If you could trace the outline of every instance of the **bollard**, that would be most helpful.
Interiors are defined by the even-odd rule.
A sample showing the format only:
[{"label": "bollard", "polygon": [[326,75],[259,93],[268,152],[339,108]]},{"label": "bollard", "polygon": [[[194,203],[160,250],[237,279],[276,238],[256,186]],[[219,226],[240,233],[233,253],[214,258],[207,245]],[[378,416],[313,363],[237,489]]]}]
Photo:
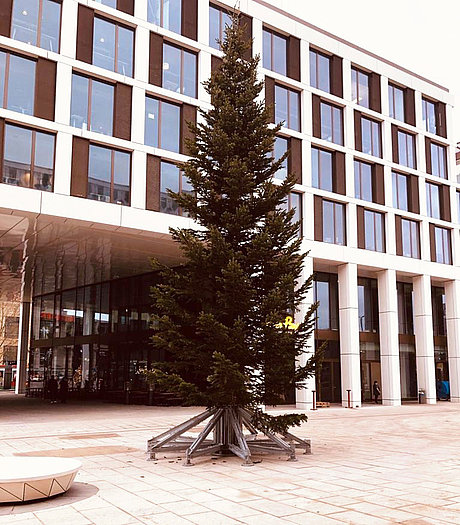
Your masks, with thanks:
[{"label": "bollard", "polygon": [[131,383],[128,381],[126,381],[124,387],[125,385],[125,404],[130,404],[130,397]]},{"label": "bollard", "polygon": [[312,410],[317,410],[316,405],[316,390],[312,390],[312,394],[313,406]]},{"label": "bollard", "polygon": [[347,402],[347,408],[352,408],[351,401],[351,390],[349,389],[347,389],[347,399],[348,397]]},{"label": "bollard", "polygon": [[424,404],[425,402],[425,393],[424,389],[419,389],[418,394],[418,400],[419,404]]}]

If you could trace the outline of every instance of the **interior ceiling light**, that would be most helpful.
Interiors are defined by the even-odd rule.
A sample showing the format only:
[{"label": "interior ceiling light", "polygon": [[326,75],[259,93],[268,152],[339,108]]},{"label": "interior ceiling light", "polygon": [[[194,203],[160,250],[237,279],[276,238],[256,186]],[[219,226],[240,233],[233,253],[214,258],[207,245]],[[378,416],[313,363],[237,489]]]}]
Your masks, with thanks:
[{"label": "interior ceiling light", "polygon": [[27,16],[28,14],[27,10],[23,10],[22,13],[22,15]]}]

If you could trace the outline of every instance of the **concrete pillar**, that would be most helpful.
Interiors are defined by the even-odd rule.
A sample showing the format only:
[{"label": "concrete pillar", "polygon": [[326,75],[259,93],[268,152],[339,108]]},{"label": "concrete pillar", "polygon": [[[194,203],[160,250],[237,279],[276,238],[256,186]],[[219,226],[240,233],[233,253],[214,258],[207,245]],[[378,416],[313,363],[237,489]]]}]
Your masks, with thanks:
[{"label": "concrete pillar", "polygon": [[30,298],[22,299],[20,311],[19,334],[18,341],[17,364],[17,373],[15,391],[16,394],[21,394],[25,393],[25,389],[27,378],[27,365],[30,334],[31,308],[31,303]]},{"label": "concrete pillar", "polygon": [[378,272],[379,327],[380,345],[380,352],[382,391],[382,405],[397,406],[401,404],[400,371],[399,350],[398,325],[396,275],[396,270],[391,269]]},{"label": "concrete pillar", "polygon": [[415,335],[416,345],[416,361],[418,388],[425,390],[425,402],[429,404],[436,404],[436,382],[435,373],[434,350],[431,295],[431,281],[429,275],[421,275],[413,278]]},{"label": "concrete pillar", "polygon": [[361,407],[361,372],[359,338],[358,303],[357,264],[353,263],[349,263],[338,266],[339,315],[340,339],[340,357],[341,373],[342,395],[342,406],[347,407],[348,395],[348,390],[351,390],[351,407]]},{"label": "concrete pillar", "polygon": [[[305,410],[313,408],[313,392],[316,388],[315,377],[313,376],[306,380],[305,386],[296,390],[296,408]],[[302,322],[314,300],[313,286],[311,287],[306,296],[304,302],[300,305],[300,309],[296,314],[295,318],[296,322]],[[308,360],[315,352],[315,345],[314,336],[308,341],[308,346],[305,350],[305,353],[301,355],[298,361],[298,366],[305,366]],[[300,283],[298,284],[303,284],[310,276],[313,272],[313,258],[308,256],[305,260]]]},{"label": "concrete pillar", "polygon": [[460,403],[460,301],[460,280],[445,282],[447,334],[448,346],[449,380],[450,392],[450,398],[451,402]]}]

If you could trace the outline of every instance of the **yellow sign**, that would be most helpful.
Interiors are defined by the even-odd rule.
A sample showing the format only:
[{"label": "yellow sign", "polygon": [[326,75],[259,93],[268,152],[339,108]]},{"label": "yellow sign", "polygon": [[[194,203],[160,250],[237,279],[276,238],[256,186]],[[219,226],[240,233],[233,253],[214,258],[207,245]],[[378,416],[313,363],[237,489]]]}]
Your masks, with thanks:
[{"label": "yellow sign", "polygon": [[285,319],[284,323],[282,322],[275,325],[276,328],[286,328],[289,330],[297,330],[299,326],[299,324],[293,323],[293,319],[291,316],[287,316]]}]

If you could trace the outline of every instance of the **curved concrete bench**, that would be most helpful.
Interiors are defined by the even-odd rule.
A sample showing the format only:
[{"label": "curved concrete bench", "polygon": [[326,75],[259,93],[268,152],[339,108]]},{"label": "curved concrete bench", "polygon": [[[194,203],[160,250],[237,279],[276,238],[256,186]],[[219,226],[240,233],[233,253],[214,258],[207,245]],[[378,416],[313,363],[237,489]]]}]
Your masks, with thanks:
[{"label": "curved concrete bench", "polygon": [[48,498],[66,492],[70,487],[81,465],[79,461],[73,459],[54,457],[0,457],[0,503],[9,503]]}]

